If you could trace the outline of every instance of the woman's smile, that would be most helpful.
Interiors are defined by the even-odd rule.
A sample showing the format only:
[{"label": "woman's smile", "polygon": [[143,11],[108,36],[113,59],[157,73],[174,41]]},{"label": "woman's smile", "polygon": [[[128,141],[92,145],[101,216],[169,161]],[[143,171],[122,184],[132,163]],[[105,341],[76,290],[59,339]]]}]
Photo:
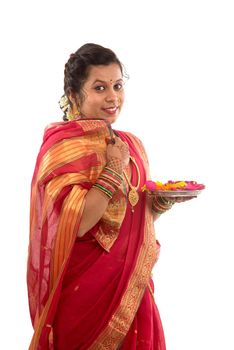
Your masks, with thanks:
[{"label": "woman's smile", "polygon": [[113,115],[118,111],[118,107],[117,106],[115,107],[102,108],[103,111],[111,115]]}]

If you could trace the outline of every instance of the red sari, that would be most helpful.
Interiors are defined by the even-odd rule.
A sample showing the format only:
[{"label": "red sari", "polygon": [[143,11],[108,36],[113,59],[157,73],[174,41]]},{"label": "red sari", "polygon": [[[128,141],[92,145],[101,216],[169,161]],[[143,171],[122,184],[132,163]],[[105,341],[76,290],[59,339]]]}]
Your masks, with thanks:
[{"label": "red sari", "polygon": [[[102,120],[82,120],[65,123],[56,123],[46,130],[42,146],[38,157],[32,182],[29,256],[28,261],[28,288],[30,311],[34,329],[34,333],[29,349],[53,350],[110,350],[114,349],[129,350],[165,350],[164,336],[160,318],[153,296],[153,283],[151,279],[151,272],[159,254],[160,244],[155,240],[151,201],[145,194],[139,191],[140,199],[133,211],[126,197],[128,185],[125,180],[111,200],[101,220],[81,238],[76,237],[85,202],[85,195],[97,179],[106,163],[106,139],[113,130]],[[128,143],[131,155],[136,161],[140,174],[139,190],[149,177],[147,159],[141,142],[131,134],[118,131],[119,137]],[[138,171],[131,163],[126,171],[134,186],[138,181]]]}]

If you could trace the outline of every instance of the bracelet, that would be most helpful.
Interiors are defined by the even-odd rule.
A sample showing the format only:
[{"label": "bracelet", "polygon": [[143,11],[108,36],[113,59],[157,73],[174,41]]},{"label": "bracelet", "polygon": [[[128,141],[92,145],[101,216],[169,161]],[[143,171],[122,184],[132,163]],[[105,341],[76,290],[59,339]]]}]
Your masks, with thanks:
[{"label": "bracelet", "polygon": [[102,172],[101,174],[95,183],[92,187],[99,189],[101,191],[110,199],[112,198],[114,194],[121,184],[123,180],[122,176],[114,170],[108,167],[105,167]]},{"label": "bracelet", "polygon": [[168,200],[162,197],[157,196],[157,198],[155,195],[152,205],[152,209],[157,213],[161,215],[162,214],[166,211],[170,209],[173,205],[174,203],[172,201],[168,201]]},{"label": "bracelet", "polygon": [[174,203],[175,202],[167,199],[165,198],[167,197],[163,197],[159,196],[158,199],[160,202],[167,206],[173,207],[172,206]]}]

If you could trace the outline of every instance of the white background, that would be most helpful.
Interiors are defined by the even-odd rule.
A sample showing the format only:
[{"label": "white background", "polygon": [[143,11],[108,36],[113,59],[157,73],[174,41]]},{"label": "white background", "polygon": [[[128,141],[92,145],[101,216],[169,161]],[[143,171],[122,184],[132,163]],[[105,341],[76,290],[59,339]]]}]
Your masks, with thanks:
[{"label": "white background", "polygon": [[51,122],[60,120],[62,116],[58,106],[58,101],[63,92],[63,69],[69,55],[86,42],[93,42],[112,48],[124,64],[130,77],[126,87],[126,105],[115,128],[134,132],[144,143],[150,160],[152,177],[156,180],[195,180],[206,184],[206,190],[196,199],[176,206],[156,222],[157,235],[162,245],[161,256],[154,270],[155,296],[164,327],[168,350],[207,350],[234,349],[233,327],[234,309],[233,266],[233,169],[233,128],[230,123],[233,117],[234,68],[233,35],[234,31],[232,1],[185,0],[151,1],[84,1],[7,1],[1,9],[1,63],[0,67],[1,89],[1,206],[0,262],[1,272],[0,306],[1,328],[0,349],[27,349],[32,333],[27,303],[26,276],[30,181],[45,126]]}]

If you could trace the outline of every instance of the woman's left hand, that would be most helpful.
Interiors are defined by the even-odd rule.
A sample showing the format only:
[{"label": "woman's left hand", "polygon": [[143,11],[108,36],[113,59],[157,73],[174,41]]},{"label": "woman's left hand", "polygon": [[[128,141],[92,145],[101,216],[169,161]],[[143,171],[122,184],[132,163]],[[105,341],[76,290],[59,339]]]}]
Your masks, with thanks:
[{"label": "woman's left hand", "polygon": [[171,198],[160,196],[163,198],[173,203],[173,204],[178,203],[180,203],[191,200],[192,199],[197,198],[197,196],[191,196],[187,197],[187,196],[182,197],[184,196],[172,197]]},{"label": "woman's left hand", "polygon": [[155,197],[159,197],[163,198],[163,200],[170,202],[173,204],[178,203],[180,203],[191,200],[192,199],[197,198],[197,196],[186,196],[170,197],[159,195],[161,196],[159,196],[152,191],[153,192],[148,192],[148,195],[152,197],[152,198]]}]

